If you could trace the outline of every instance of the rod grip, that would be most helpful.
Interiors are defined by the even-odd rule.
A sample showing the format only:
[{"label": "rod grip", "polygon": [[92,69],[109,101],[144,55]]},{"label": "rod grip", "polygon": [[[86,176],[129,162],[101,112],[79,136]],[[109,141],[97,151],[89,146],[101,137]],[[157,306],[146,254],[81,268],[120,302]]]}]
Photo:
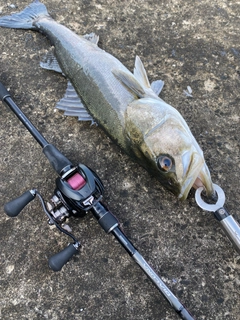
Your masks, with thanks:
[{"label": "rod grip", "polygon": [[10,97],[10,94],[4,85],[0,82],[0,98],[2,102],[6,97]]},{"label": "rod grip", "polygon": [[65,167],[71,167],[72,165],[71,161],[66,158],[54,145],[50,144],[48,144],[43,148],[43,152],[56,172],[60,175],[61,175],[62,171]]},{"label": "rod grip", "polygon": [[17,198],[14,199],[4,205],[4,210],[7,215],[11,217],[16,217],[22,210],[27,204],[35,198],[35,194],[33,190],[29,191],[29,190]]}]

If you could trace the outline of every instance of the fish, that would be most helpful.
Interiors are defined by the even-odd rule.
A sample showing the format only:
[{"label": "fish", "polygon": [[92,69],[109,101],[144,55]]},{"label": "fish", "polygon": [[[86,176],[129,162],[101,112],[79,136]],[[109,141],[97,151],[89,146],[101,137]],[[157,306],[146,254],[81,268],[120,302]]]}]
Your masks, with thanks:
[{"label": "fish", "polygon": [[164,84],[163,80],[156,80],[150,84],[146,71],[140,58],[136,55],[134,70],[132,74],[117,58],[98,47],[98,36],[93,33],[83,36],[79,36],[68,28],[56,22],[49,14],[45,5],[38,0],[36,0],[20,12],[0,18],[0,26],[8,28],[29,29],[35,30],[46,35],[55,51],[50,50],[45,59],[40,64],[42,68],[62,73],[68,80],[67,90],[64,96],[56,105],[57,109],[64,110],[64,115],[77,116],[80,121],[91,121],[97,123],[120,148],[153,175],[165,187],[180,199],[185,201],[191,188],[204,187],[207,196],[211,197],[214,193],[210,172],[204,158],[203,152],[193,135],[185,120],[176,109],[162,100],[159,96]]}]

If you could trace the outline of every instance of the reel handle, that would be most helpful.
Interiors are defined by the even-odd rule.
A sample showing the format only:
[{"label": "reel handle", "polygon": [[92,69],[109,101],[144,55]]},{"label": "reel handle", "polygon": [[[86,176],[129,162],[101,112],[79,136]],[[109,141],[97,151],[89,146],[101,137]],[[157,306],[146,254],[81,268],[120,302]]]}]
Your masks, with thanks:
[{"label": "reel handle", "polygon": [[4,205],[4,210],[6,214],[10,217],[16,217],[22,210],[26,205],[34,199],[36,195],[35,190],[28,190],[23,194],[17,198],[16,198],[9,202]]},{"label": "reel handle", "polygon": [[78,243],[73,243],[75,244],[70,244],[64,249],[58,253],[53,256],[49,258],[49,266],[52,270],[56,272],[61,270],[64,265],[76,254],[78,253],[78,247],[81,245]]}]

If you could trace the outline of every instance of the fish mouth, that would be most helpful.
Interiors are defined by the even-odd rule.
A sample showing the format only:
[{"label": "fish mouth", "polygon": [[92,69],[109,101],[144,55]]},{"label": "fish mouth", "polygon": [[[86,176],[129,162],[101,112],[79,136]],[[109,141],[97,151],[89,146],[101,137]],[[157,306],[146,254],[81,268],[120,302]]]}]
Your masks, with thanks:
[{"label": "fish mouth", "polygon": [[[183,184],[182,185],[180,193],[178,198],[181,200],[185,200],[187,197],[191,188],[198,189],[199,187],[203,187],[205,191],[207,196],[210,197],[214,195],[214,189],[209,170],[204,160],[197,152],[192,155],[192,159],[190,164],[188,167],[188,171],[186,175],[186,177]],[[183,165],[184,167],[184,162]]]},{"label": "fish mouth", "polygon": [[213,197],[215,193],[209,170],[205,162],[204,165],[197,178],[194,183],[192,187],[195,189],[198,189],[199,187],[203,187],[206,193],[206,196],[210,198],[211,197]]}]

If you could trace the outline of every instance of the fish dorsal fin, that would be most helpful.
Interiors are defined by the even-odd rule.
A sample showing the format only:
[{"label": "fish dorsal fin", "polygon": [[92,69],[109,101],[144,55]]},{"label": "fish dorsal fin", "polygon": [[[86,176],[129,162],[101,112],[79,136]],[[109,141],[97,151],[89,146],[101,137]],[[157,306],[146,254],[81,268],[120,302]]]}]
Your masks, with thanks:
[{"label": "fish dorsal fin", "polygon": [[135,63],[134,71],[133,73],[135,77],[141,85],[145,88],[150,88],[150,84],[148,79],[146,71],[140,58],[138,57],[140,56],[136,56]]},{"label": "fish dorsal fin", "polygon": [[157,80],[152,82],[150,86],[146,71],[140,58],[138,57],[140,56],[136,56],[135,63],[134,72],[134,76],[143,87],[146,91],[150,91],[146,89],[148,89],[151,88],[154,93],[158,96],[160,93],[164,85],[164,82],[161,80]]},{"label": "fish dorsal fin", "polygon": [[134,73],[132,74],[128,72],[121,70],[115,70],[117,69],[112,70],[113,74],[129,89],[140,98],[146,97],[159,98],[157,97],[158,95],[161,91],[164,84],[165,83],[161,80],[157,80],[152,83],[152,85],[150,85],[146,72],[146,71],[139,57],[137,55],[135,61]]},{"label": "fish dorsal fin", "polygon": [[94,33],[92,31],[92,33],[84,35],[83,37],[89,41],[97,45],[99,40],[99,36],[98,36]]},{"label": "fish dorsal fin", "polygon": [[63,98],[56,104],[56,108],[64,111],[64,115],[69,116],[77,116],[79,121],[91,121],[93,125],[95,122],[91,116],[85,108],[81,100],[70,82],[69,80],[68,82],[67,89],[65,94]]},{"label": "fish dorsal fin", "polygon": [[112,72],[126,87],[140,98],[144,97],[145,93],[144,89],[134,76],[133,74],[125,72],[125,71],[113,69]]},{"label": "fish dorsal fin", "polygon": [[164,81],[160,80],[155,80],[157,81],[153,81],[151,84],[151,88],[157,96],[159,95],[162,90],[164,85]]},{"label": "fish dorsal fin", "polygon": [[55,71],[63,74],[62,70],[55,56],[53,50],[55,49],[51,48],[45,55],[43,59],[44,60],[40,62],[40,66],[44,69]]}]

